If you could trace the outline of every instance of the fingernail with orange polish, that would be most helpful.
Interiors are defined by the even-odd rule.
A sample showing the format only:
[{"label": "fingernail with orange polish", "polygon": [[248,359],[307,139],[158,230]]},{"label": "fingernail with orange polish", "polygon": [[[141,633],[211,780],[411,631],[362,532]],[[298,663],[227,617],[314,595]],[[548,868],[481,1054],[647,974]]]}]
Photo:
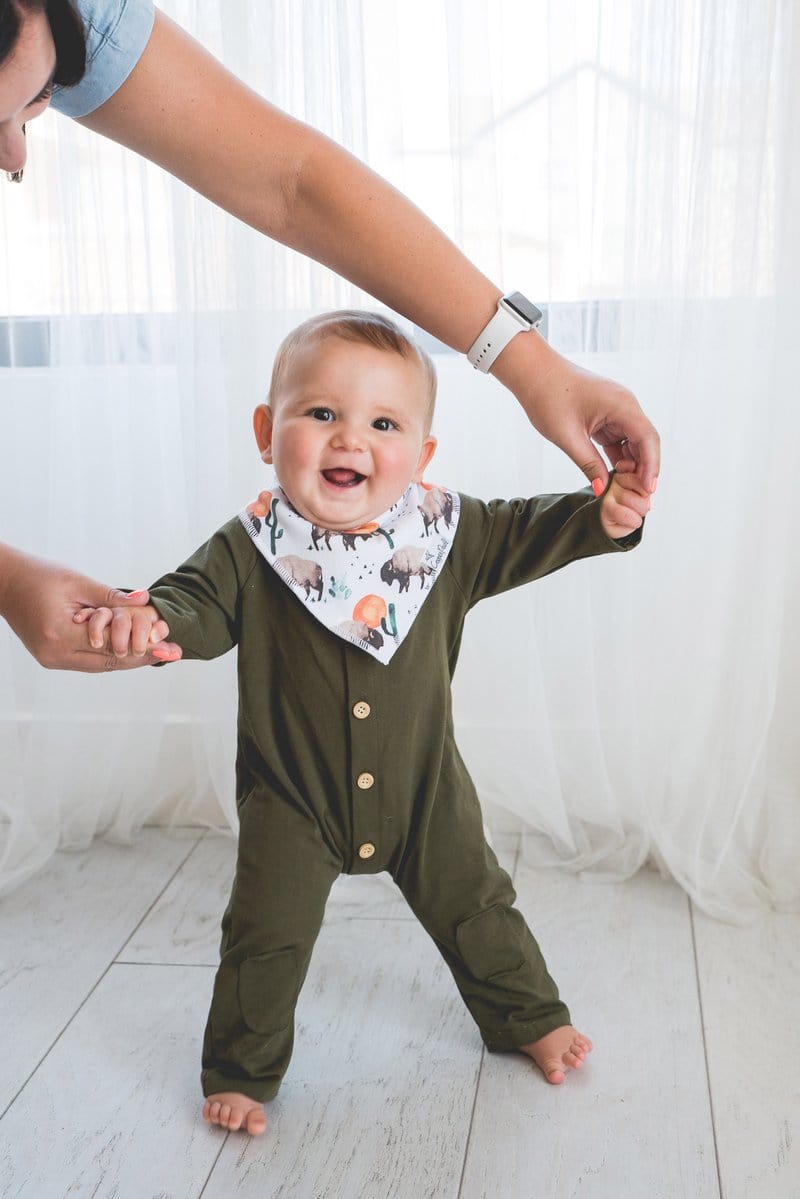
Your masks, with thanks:
[{"label": "fingernail with orange polish", "polygon": [[591,482],[591,486],[595,496],[599,497],[601,495],[605,488],[603,481],[598,477]]}]

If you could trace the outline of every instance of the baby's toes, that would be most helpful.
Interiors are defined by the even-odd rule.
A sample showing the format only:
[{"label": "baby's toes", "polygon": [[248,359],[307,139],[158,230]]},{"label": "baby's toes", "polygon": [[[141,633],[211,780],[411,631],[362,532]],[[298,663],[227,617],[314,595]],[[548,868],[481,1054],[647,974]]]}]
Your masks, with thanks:
[{"label": "baby's toes", "polygon": [[567,1051],[563,1056],[564,1064],[571,1068],[577,1069],[581,1068],[584,1063],[584,1055],[579,1055],[571,1051]]},{"label": "baby's toes", "polygon": [[562,1083],[565,1079],[564,1064],[561,1060],[555,1059],[551,1059],[543,1063],[541,1068],[548,1082],[555,1085]]},{"label": "baby's toes", "polygon": [[255,1109],[248,1114],[246,1126],[247,1131],[252,1135],[260,1135],[265,1131],[266,1125],[266,1117],[263,1110]]}]

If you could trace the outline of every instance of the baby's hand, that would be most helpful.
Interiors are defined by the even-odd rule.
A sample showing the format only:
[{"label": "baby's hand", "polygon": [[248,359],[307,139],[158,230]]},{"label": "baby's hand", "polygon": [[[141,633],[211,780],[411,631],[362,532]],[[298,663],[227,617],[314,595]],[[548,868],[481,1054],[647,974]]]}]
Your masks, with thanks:
[{"label": "baby's hand", "polygon": [[74,615],[73,622],[86,625],[89,645],[95,649],[107,648],[117,658],[125,658],[129,651],[136,657],[144,657],[148,652],[159,661],[172,661],[182,657],[179,647],[165,641],[169,634],[169,627],[153,606],[149,604],[141,607],[85,607]]},{"label": "baby's hand", "polygon": [[636,473],[637,467],[633,460],[621,459],[615,464],[615,470],[601,503],[601,522],[606,533],[613,539],[619,539],[629,535],[641,527],[643,520],[652,505],[650,493],[642,490]]}]

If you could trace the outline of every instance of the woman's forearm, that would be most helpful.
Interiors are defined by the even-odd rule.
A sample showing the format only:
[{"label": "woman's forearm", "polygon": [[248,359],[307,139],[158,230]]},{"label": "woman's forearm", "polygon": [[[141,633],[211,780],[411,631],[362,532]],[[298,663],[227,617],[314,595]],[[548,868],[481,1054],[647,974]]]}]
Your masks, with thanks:
[{"label": "woman's forearm", "polygon": [[298,170],[293,199],[283,240],[338,272],[451,347],[465,354],[495,311],[502,290],[474,266],[449,238],[400,192],[326,138],[309,142]]},{"label": "woman's forearm", "polygon": [[263,233],[323,263],[458,350],[465,351],[491,316],[500,292],[418,208],[351,154],[317,131],[277,109],[238,80],[180,28],[158,11],[149,44],[129,79],[108,102],[81,122],[148,157],[226,210]]},{"label": "woman's forearm", "polygon": [[[492,316],[502,289],[481,273],[433,223],[403,195],[330,139],[278,110],[239,81],[179,27],[157,11],[153,33],[139,63],[117,93],[82,122],[151,159],[226,210],[263,233],[327,265],[453,348],[465,353]],[[492,372],[512,390],[537,428],[567,452],[589,478],[606,476],[605,466],[589,439],[595,436],[614,462],[615,447],[626,437],[647,485],[653,482],[658,466],[658,436],[629,392],[574,368],[534,333],[516,337],[497,359]]]},{"label": "woman's forearm", "polygon": [[14,586],[14,576],[16,568],[18,551],[9,546],[0,542],[0,617],[8,619],[7,614],[10,610],[12,601],[12,594]]}]

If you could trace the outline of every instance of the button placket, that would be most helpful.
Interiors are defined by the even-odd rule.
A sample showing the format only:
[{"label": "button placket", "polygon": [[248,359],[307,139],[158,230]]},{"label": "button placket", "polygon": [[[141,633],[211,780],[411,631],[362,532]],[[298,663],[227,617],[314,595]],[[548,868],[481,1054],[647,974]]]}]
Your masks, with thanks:
[{"label": "button placket", "polygon": [[[371,671],[358,669],[363,664],[348,662],[350,727],[352,775],[352,831],[355,860],[365,864],[379,852],[377,837],[380,825],[378,781],[380,776],[380,765],[378,761],[378,732],[375,701],[371,692],[375,688]],[[372,688],[367,685],[368,681],[372,682]]]}]

